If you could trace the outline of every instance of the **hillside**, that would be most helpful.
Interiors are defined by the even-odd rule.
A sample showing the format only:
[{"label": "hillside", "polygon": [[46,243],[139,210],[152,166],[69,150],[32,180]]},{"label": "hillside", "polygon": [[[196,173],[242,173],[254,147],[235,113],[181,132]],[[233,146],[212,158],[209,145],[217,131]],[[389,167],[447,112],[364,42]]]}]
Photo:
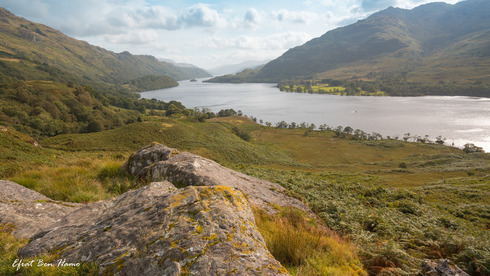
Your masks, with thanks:
[{"label": "hillside", "polygon": [[[254,210],[254,218],[271,254],[294,275],[363,275],[352,270],[356,265],[356,251],[364,270],[371,275],[417,275],[422,260],[427,258],[436,261],[442,258],[450,259],[471,275],[488,275],[489,205],[489,153],[466,153],[459,149],[431,143],[417,143],[394,140],[357,140],[350,134],[338,135],[333,131],[312,131],[305,135],[305,128],[285,129],[261,126],[244,117],[215,118],[202,122],[192,122],[187,119],[175,119],[145,115],[142,122],[126,125],[120,128],[94,133],[60,135],[41,141],[40,146],[32,143],[32,139],[8,127],[0,128],[0,177],[20,184],[54,200],[69,202],[93,202],[121,195],[133,187],[135,178],[124,174],[120,169],[132,152],[154,141],[213,160],[221,165],[250,176],[280,184],[288,195],[304,201],[320,218],[315,221],[305,221],[301,214],[281,209],[275,203],[268,206],[281,211],[273,218],[260,210]],[[186,170],[192,172],[191,180],[200,179],[199,172],[211,172],[209,179],[222,180],[210,169],[219,165],[207,159],[206,165],[199,166],[201,158],[186,159],[190,154],[171,152],[173,163],[165,162],[155,166],[150,176],[157,177],[157,173],[167,173],[179,187],[185,186],[179,179]],[[349,247],[337,236],[321,251],[297,250],[320,242],[318,225],[325,225],[342,237],[348,237]],[[8,254],[0,255],[0,273],[11,270],[20,245],[12,247],[13,241],[3,245],[0,237],[0,250],[3,246]],[[97,233],[111,235],[117,224],[104,231],[108,224],[102,223],[103,228]],[[235,129],[248,133],[252,138],[248,142],[237,135]],[[248,177],[237,174],[240,179],[230,183],[235,185]],[[277,187],[266,192],[279,192],[281,188]],[[213,227],[203,226],[202,234]],[[196,227],[190,230],[195,235],[199,234]],[[143,207],[142,215],[151,210]],[[46,206],[49,202],[34,201]],[[0,236],[10,233],[7,228]],[[288,252],[280,251],[290,245]]]},{"label": "hillside", "polygon": [[[453,5],[442,3],[431,3],[409,10],[390,7],[354,24],[332,30],[300,46],[291,49],[278,58],[266,64],[260,71],[240,80],[245,81],[276,82],[288,79],[352,79],[372,80],[389,77],[395,77],[414,82],[461,82],[465,83],[490,82],[490,16],[490,2],[485,0],[469,0]],[[216,80],[226,82],[226,78]]]},{"label": "hillside", "polygon": [[96,83],[121,85],[129,81],[149,75],[162,76],[166,75],[179,80],[211,76],[200,68],[187,68],[160,61],[153,56],[143,55],[133,55],[128,52],[116,53],[91,45],[86,42],[71,38],[54,29],[41,24],[37,24],[16,16],[5,9],[0,8],[0,56],[0,82],[10,81],[14,79],[29,80],[50,80],[62,82],[89,83]]}]

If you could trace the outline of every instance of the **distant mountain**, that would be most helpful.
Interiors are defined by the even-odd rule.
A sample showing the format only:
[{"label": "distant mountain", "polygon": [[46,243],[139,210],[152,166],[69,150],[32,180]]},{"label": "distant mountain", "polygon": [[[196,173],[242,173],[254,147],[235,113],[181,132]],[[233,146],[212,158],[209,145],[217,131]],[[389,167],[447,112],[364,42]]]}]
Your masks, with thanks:
[{"label": "distant mountain", "polygon": [[[431,3],[409,10],[390,7],[352,25],[335,29],[302,45],[289,50],[278,58],[268,63],[264,67],[248,77],[245,81],[275,82],[287,79],[329,78],[338,79],[358,79],[373,80],[383,76],[398,75],[409,81],[437,82],[441,81],[476,82],[490,83],[490,0],[469,0],[452,5],[441,3]],[[225,77],[218,81],[226,81]]]},{"label": "distant mountain", "polygon": [[189,68],[195,68],[200,69],[204,71],[207,71],[193,64],[187,63],[179,63],[174,61],[170,59],[160,59],[161,61],[172,64],[178,67]]},{"label": "distant mountain", "polygon": [[44,25],[34,23],[14,15],[5,9],[0,8],[0,80],[9,81],[13,79],[29,80],[33,79],[65,82],[69,81],[89,83],[100,83],[121,85],[133,80],[151,75],[156,76],[169,76],[174,79],[179,80],[211,76],[200,68],[187,68],[160,61],[150,55],[133,55],[128,52],[116,53],[91,45],[86,42],[71,38],[58,31]]},{"label": "distant mountain", "polygon": [[236,64],[232,64],[222,65],[208,70],[212,75],[217,76],[229,74],[234,74],[242,71],[246,69],[255,69],[258,67],[262,66],[268,62],[268,60],[262,61],[253,60],[249,60],[244,62]]}]

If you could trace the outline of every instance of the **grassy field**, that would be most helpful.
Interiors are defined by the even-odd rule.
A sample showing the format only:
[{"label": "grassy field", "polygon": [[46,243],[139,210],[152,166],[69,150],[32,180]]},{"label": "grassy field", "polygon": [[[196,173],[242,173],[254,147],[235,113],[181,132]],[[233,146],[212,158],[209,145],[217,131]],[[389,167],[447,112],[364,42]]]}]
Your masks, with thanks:
[{"label": "grassy field", "polygon": [[[291,194],[306,201],[322,220],[323,224],[338,234],[325,234],[324,245],[313,248],[313,255],[326,254],[335,260],[343,256],[336,267],[333,261],[321,262],[317,259],[309,257],[297,259],[292,252],[295,261],[285,264],[294,275],[320,275],[328,270],[328,275],[362,274],[366,271],[374,275],[411,275],[417,272],[421,258],[448,258],[473,275],[490,275],[490,234],[490,155],[484,153],[466,154],[462,150],[435,144],[413,143],[391,140],[360,141],[337,137],[330,131],[312,131],[305,137],[305,129],[278,129],[259,125],[244,117],[217,118],[198,123],[185,119],[175,119],[147,116],[143,122],[126,125],[120,128],[96,133],[61,135],[41,141],[39,146],[35,146],[33,139],[8,128],[0,132],[1,178],[11,180],[38,191],[56,200],[89,202],[107,198],[125,192],[132,180],[119,170],[130,153],[154,141],[207,157],[241,172],[278,183],[287,188]],[[286,211],[284,217],[268,218],[256,210],[259,227],[271,247],[281,239],[281,233],[270,231],[272,225],[282,225],[295,236],[306,236],[305,231],[321,237],[317,228],[306,227],[307,223],[291,225],[291,213]],[[251,136],[251,141],[245,141],[235,134],[234,126]],[[279,248],[276,258],[280,259],[284,248]],[[348,255],[353,245],[358,254]]]}]

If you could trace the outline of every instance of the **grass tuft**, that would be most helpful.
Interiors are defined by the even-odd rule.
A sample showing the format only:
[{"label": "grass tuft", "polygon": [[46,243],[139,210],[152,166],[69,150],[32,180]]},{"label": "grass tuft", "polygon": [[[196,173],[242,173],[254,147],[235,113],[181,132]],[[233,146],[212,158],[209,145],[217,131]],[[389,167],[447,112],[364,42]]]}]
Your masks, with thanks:
[{"label": "grass tuft", "polygon": [[356,248],[351,244],[341,239],[337,236],[316,223],[313,219],[307,218],[301,211],[290,208],[282,209],[277,216],[272,217],[260,209],[254,209],[254,213],[257,225],[265,240],[268,248],[272,255],[294,275],[366,275],[366,274],[358,257]]}]

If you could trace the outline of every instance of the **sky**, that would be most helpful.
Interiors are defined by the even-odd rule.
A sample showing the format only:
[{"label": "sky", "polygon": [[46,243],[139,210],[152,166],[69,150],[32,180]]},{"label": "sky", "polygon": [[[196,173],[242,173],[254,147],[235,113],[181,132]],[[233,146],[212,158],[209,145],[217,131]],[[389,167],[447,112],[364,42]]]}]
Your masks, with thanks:
[{"label": "sky", "polygon": [[[270,60],[278,57],[289,49],[298,46],[335,28],[351,24],[389,6],[409,9],[433,1],[427,0],[281,0],[205,0],[201,1],[179,0],[0,0],[0,5],[15,14],[34,22],[41,23],[61,31],[65,34],[115,52],[128,51],[133,54],[149,54],[161,59],[170,59],[177,62],[190,63],[205,69],[209,69],[226,64],[235,64],[250,60]],[[461,0],[438,1],[453,4]]]}]

